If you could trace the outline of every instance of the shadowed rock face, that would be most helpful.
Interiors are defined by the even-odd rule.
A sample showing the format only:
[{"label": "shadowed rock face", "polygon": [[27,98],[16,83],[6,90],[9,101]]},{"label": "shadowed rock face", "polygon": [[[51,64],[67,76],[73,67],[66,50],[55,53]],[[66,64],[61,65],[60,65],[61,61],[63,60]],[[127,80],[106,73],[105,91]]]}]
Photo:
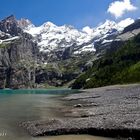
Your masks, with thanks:
[{"label": "shadowed rock face", "polygon": [[21,38],[15,43],[7,44],[4,48],[0,48],[0,70],[1,68],[0,77],[1,77],[0,79],[1,85],[0,83],[0,88],[22,88],[27,87],[25,88],[32,87],[33,87],[35,83],[35,78],[34,67],[36,52],[36,45],[31,41],[25,38]]},{"label": "shadowed rock face", "polygon": [[22,32],[22,29],[19,28],[18,25],[18,24],[14,16],[12,15],[8,17],[0,22],[0,30],[3,32],[8,33],[13,36],[15,36],[20,35],[18,34]]},{"label": "shadowed rock face", "polygon": [[28,33],[23,33],[22,29],[19,28],[16,20],[14,16],[11,16],[5,19],[0,22],[0,30],[3,32],[8,33],[11,38],[15,36],[19,36],[18,37],[17,39],[8,41],[0,46],[0,88],[23,88],[34,87],[35,83],[35,72],[34,66],[37,58],[36,58],[38,51],[36,43],[33,42],[32,39],[31,35],[27,34]]},{"label": "shadowed rock face", "polygon": [[140,19],[136,20],[135,22],[124,29],[123,33],[129,32],[133,32],[132,31],[140,28]]}]

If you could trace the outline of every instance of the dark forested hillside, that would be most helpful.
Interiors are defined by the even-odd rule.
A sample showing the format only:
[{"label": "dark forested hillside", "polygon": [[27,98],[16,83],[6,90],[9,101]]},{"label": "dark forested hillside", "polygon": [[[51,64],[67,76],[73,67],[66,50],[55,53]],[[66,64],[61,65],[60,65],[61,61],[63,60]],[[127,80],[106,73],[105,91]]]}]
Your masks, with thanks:
[{"label": "dark forested hillside", "polygon": [[73,84],[72,87],[73,88],[79,89],[80,88],[90,88],[103,86],[115,84],[132,83],[140,82],[140,34],[128,41],[121,47],[116,51],[113,53],[106,53],[103,57],[96,61],[94,61],[94,64],[92,68],[87,71],[83,74],[79,76]]}]

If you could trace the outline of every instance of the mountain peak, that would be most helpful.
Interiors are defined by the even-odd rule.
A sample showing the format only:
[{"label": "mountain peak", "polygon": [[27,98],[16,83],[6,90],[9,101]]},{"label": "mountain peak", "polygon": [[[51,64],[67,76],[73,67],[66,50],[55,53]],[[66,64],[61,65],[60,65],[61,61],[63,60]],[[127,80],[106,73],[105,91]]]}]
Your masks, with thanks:
[{"label": "mountain peak", "polygon": [[98,28],[102,29],[105,28],[111,28],[116,26],[116,22],[110,20],[106,20],[103,24],[101,24]]},{"label": "mountain peak", "polygon": [[7,20],[16,20],[15,16],[13,15],[11,15],[7,17],[2,21]]},{"label": "mountain peak", "polygon": [[13,15],[11,15],[7,17],[1,21],[0,22],[0,23],[4,23],[3,24],[7,22],[8,23],[16,23],[17,22],[15,16]]},{"label": "mountain peak", "polygon": [[21,18],[22,19],[18,20],[18,24],[20,28],[25,29],[33,27],[35,27],[35,25],[33,25],[31,21],[27,19]]},{"label": "mountain peak", "polygon": [[11,15],[1,21],[0,22],[0,30],[3,32],[7,33],[11,35],[14,35],[15,36],[19,34],[19,32],[22,32],[21,29],[18,28],[18,23],[14,15]]},{"label": "mountain peak", "polygon": [[88,26],[87,26],[83,28],[82,31],[88,34],[93,34],[94,30]]},{"label": "mountain peak", "polygon": [[51,22],[47,21],[49,22],[44,23],[42,26],[47,27],[56,27],[56,25]]}]

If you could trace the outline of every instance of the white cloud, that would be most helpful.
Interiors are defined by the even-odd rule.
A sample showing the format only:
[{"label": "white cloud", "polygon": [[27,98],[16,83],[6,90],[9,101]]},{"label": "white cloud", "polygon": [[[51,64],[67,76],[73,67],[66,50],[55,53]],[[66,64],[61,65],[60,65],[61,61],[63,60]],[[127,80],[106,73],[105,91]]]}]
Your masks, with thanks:
[{"label": "white cloud", "polygon": [[138,10],[137,9],[137,7],[136,7],[132,4],[130,0],[124,0],[122,1],[116,1],[110,4],[108,9],[107,12],[113,15],[117,18],[124,16],[122,15],[125,14],[125,12]]}]

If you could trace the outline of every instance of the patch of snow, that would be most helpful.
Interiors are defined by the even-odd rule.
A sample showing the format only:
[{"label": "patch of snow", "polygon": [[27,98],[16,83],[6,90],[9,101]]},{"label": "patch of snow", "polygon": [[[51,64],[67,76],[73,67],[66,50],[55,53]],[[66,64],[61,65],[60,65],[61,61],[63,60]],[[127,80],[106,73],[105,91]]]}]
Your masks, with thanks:
[{"label": "patch of snow", "polygon": [[74,54],[80,54],[84,52],[95,52],[96,50],[93,46],[93,44],[91,44],[86,46],[85,46],[77,51],[74,52]]},{"label": "patch of snow", "polygon": [[109,43],[113,41],[114,40],[105,40],[107,39],[103,40],[102,44]]},{"label": "patch of snow", "polygon": [[93,35],[94,31],[93,29],[88,26],[87,26],[83,28],[82,31],[88,34]]},{"label": "patch of snow", "polygon": [[5,43],[9,43],[14,40],[16,40],[20,38],[19,36],[14,36],[16,37],[7,38],[9,39],[0,40],[0,44]]},{"label": "patch of snow", "polygon": [[118,23],[118,27],[119,26],[121,31],[126,27],[134,23],[134,20],[130,18],[126,18],[128,19],[123,20]]}]

